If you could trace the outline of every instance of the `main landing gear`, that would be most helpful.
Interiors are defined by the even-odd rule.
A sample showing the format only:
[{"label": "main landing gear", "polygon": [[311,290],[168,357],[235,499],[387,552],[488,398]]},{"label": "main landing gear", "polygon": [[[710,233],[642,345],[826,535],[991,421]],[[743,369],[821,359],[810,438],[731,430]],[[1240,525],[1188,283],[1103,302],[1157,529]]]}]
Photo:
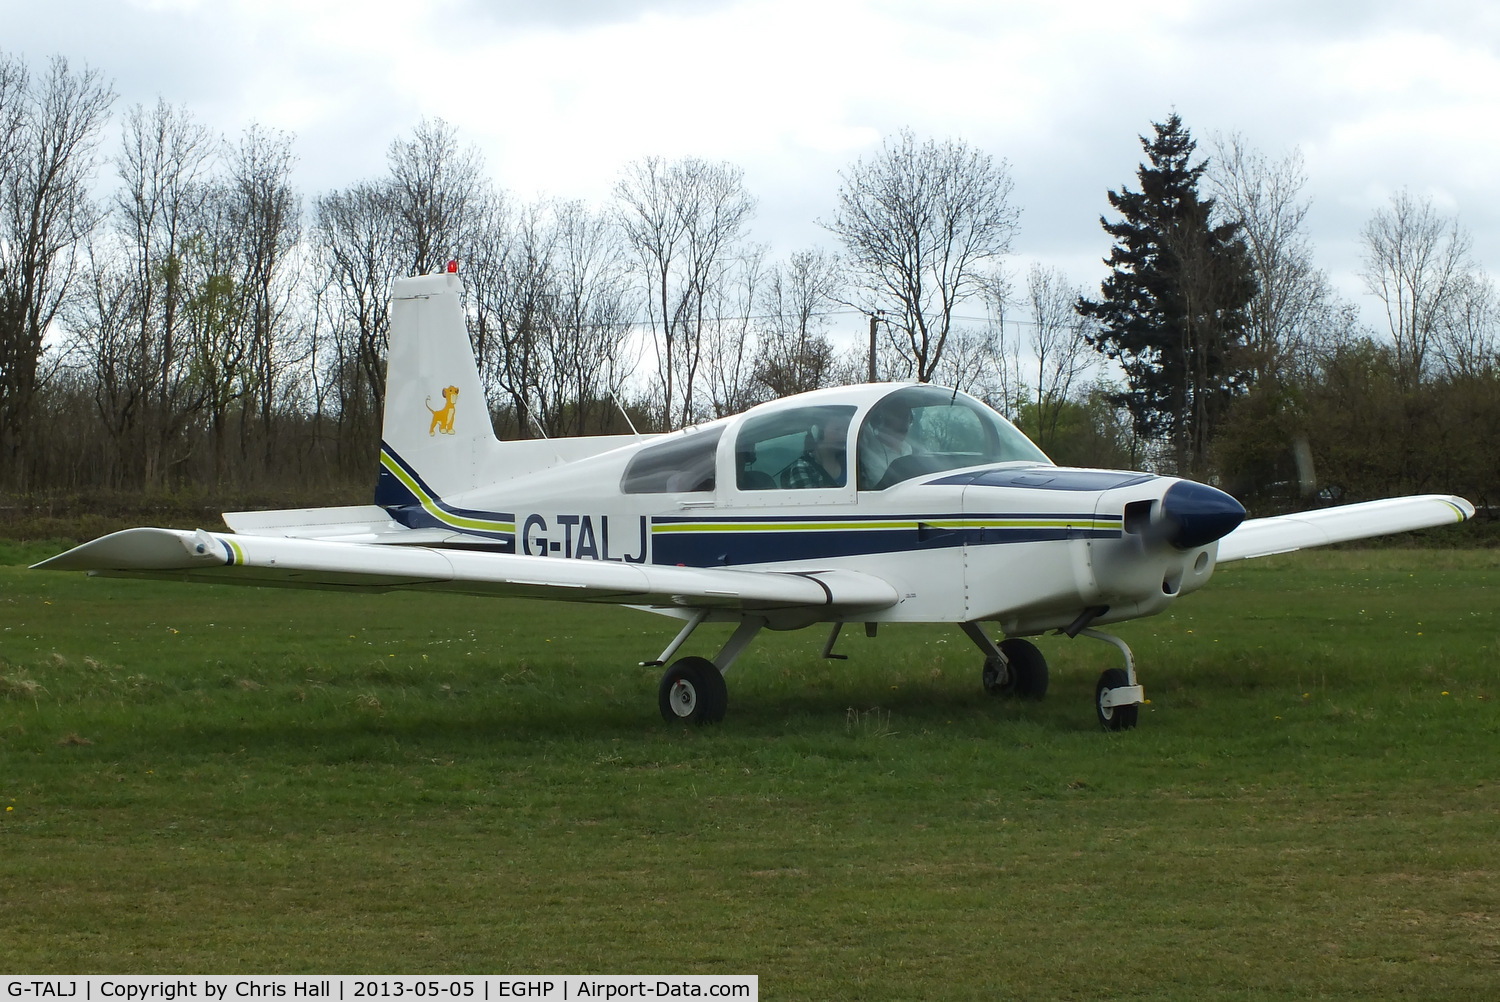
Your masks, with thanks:
[{"label": "main landing gear", "polygon": [[[985,656],[981,679],[984,690],[994,695],[1040,700],[1046,693],[1048,685],[1048,669],[1043,655],[1035,645],[1021,638],[1008,638],[996,644],[977,622],[964,622],[961,627]],[[1095,706],[1098,719],[1103,729],[1115,731],[1134,728],[1138,720],[1139,704],[1144,701],[1143,687],[1137,683],[1131,651],[1118,637],[1085,627],[1076,633],[1112,644],[1120,650],[1125,660],[1125,669],[1111,668],[1102,674],[1096,686]]]},{"label": "main landing gear", "polygon": [[698,724],[717,723],[723,719],[727,706],[727,688],[723,675],[713,662],[701,657],[688,656],[680,659],[671,665],[663,675],[659,685],[659,705],[663,718],[669,722],[676,720]]},{"label": "main landing gear", "polygon": [[[658,689],[659,709],[665,721],[702,724],[718,723],[723,720],[727,707],[727,687],[723,676],[766,623],[763,618],[745,617],[714,660],[695,656],[683,657],[672,663],[663,674]],[[707,617],[707,610],[698,610],[656,661],[642,663],[643,667],[664,665]]]}]

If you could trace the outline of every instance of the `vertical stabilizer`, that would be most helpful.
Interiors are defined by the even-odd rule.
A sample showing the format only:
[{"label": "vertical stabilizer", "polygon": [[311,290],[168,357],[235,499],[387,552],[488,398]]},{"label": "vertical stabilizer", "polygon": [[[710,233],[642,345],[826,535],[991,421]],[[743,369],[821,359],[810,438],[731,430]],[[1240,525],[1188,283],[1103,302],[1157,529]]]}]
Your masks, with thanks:
[{"label": "vertical stabilizer", "polygon": [[464,288],[456,273],[398,279],[393,282],[380,476],[375,503],[389,507],[419,504],[424,494],[441,498],[477,487],[482,471],[494,456],[495,436],[468,335],[461,299]]}]

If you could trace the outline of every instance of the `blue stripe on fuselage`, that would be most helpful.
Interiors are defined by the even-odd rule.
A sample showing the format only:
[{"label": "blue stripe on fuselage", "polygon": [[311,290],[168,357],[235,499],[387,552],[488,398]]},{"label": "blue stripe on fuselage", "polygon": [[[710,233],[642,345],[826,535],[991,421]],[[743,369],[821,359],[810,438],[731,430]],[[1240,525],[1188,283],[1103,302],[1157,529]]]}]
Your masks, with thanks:
[{"label": "blue stripe on fuselage", "polygon": [[[773,529],[737,530],[731,527],[688,532],[652,532],[652,563],[694,566],[723,566],[943,549],[966,545],[984,545],[1081,539],[1116,539],[1122,535],[1120,528],[1102,528],[1096,524],[1108,518],[1079,517],[1081,525],[1019,528],[990,526],[949,528],[909,519],[913,524],[899,528]],[[702,520],[663,517],[653,519],[653,527]],[[847,518],[808,517],[805,521],[859,521]],[[873,517],[870,521],[897,521],[889,517]],[[955,520],[952,515],[933,517]],[[1042,516],[1055,520],[1066,516]]]}]

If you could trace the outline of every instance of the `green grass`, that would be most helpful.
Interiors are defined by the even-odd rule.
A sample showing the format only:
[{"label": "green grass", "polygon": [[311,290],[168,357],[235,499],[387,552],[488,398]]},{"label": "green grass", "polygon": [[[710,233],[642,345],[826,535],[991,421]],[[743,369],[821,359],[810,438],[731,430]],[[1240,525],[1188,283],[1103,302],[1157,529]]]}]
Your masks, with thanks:
[{"label": "green grass", "polygon": [[[633,611],[403,594],[364,596],[123,582],[23,570],[56,546],[0,543],[1,800],[0,970],[34,972],[284,971],[758,973],[766,999],[1487,997],[1500,978],[1500,679],[1500,552],[1397,550],[1308,553],[1230,566],[1167,615],[1123,626],[1151,700],[1135,733],[1101,734],[1090,706],[1095,678],[1119,656],[1103,643],[1043,638],[1053,684],[1043,704],[999,702],[978,691],[979,655],[956,628],[884,628],[876,641],[846,630],[846,663],[819,660],[822,634],[763,635],[730,674],[729,718],[710,730],[663,725],[655,709],[657,670],[635,667],[669,640],[675,624]],[[712,654],[728,627],[694,638],[693,652]]]}]

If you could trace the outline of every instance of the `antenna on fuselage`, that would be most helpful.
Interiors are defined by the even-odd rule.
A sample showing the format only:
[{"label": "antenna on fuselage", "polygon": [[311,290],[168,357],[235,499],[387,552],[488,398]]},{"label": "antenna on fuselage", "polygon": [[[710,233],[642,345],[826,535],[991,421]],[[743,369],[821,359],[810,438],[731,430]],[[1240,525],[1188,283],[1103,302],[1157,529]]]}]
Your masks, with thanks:
[{"label": "antenna on fuselage", "polygon": [[632,432],[637,437],[641,437],[626,409],[613,388],[612,387],[609,391],[612,398],[621,412]]},{"label": "antenna on fuselage", "polygon": [[531,418],[536,429],[544,440],[551,440],[534,412],[528,408],[528,414]]}]

